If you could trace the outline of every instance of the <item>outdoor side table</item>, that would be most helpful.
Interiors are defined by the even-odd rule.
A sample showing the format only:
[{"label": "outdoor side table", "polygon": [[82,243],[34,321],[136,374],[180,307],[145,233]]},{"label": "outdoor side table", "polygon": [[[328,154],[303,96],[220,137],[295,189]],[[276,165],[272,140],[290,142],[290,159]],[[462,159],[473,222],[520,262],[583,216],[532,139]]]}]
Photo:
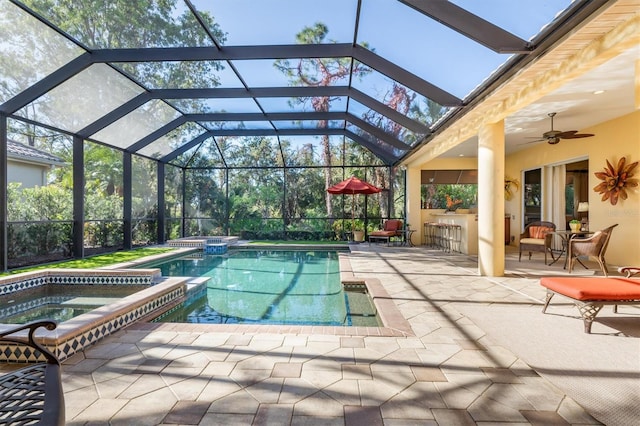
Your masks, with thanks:
[{"label": "outdoor side table", "polygon": [[412,242],[411,238],[413,234],[416,230],[412,229],[405,229],[404,232],[404,245],[407,245],[411,247],[414,247],[414,244]]}]

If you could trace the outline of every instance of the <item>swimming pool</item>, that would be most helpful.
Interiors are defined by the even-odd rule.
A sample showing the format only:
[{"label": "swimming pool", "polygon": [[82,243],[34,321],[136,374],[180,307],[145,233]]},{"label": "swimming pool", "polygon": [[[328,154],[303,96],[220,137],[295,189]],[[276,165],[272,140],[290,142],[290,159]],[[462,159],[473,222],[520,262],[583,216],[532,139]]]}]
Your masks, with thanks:
[{"label": "swimming pool", "polygon": [[375,307],[368,296],[364,285],[360,287],[351,286],[346,292],[340,280],[338,253],[334,251],[232,250],[225,256],[201,254],[174,259],[152,266],[160,269],[163,276],[194,276],[210,278],[205,286],[189,295],[188,301],[164,314],[155,320],[159,322],[177,322],[219,324],[267,324],[359,326],[379,326]]}]

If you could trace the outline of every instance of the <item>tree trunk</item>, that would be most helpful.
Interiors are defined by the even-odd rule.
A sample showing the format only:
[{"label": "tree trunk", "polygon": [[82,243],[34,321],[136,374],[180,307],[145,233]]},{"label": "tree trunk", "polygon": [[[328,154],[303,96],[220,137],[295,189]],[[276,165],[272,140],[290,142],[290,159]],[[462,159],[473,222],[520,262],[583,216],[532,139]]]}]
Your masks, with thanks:
[{"label": "tree trunk", "polygon": [[389,170],[389,182],[386,183],[384,169],[380,168],[375,168],[375,185],[382,188],[387,188],[387,197],[379,197],[379,203],[380,210],[382,218],[390,218],[394,217],[395,212],[393,200],[394,200],[394,194],[393,185],[395,172],[393,168],[390,167],[385,170]]},{"label": "tree trunk", "polygon": [[325,202],[326,205],[327,217],[332,218],[333,214],[331,200],[332,195],[327,192],[326,191],[331,185],[331,155],[329,139],[329,135],[324,135],[322,138],[323,154],[324,166],[325,166],[323,170],[325,179]]}]

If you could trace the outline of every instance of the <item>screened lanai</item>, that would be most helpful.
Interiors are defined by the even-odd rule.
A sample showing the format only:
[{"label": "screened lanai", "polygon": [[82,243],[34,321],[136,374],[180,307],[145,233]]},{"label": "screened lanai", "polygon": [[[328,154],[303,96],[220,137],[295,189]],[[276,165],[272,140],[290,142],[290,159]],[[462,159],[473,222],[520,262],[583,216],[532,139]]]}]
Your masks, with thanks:
[{"label": "screened lanai", "polygon": [[[198,235],[238,235],[247,238],[288,239],[342,239],[355,204],[356,216],[368,230],[377,228],[385,218],[405,218],[405,177],[403,160],[460,117],[477,102],[607,2],[558,0],[539,2],[488,1],[334,0],[315,2],[287,0],[251,1],[174,0],[165,2],[91,1],[0,1],[0,141],[0,161],[3,270],[22,265],[164,242],[169,239]],[[31,147],[56,158],[40,185],[27,185],[27,177],[40,162],[12,154],[9,142]],[[383,189],[382,193],[354,198],[329,195],[325,189],[353,174]]]}]

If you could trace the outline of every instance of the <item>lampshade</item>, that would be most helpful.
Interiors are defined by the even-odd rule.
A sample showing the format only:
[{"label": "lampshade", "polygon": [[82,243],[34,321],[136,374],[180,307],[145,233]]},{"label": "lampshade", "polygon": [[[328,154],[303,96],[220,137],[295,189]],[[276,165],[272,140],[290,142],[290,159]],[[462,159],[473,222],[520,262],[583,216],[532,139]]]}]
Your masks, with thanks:
[{"label": "lampshade", "polygon": [[588,212],[589,209],[588,202],[579,202],[577,210],[577,212],[583,213],[584,212]]}]

